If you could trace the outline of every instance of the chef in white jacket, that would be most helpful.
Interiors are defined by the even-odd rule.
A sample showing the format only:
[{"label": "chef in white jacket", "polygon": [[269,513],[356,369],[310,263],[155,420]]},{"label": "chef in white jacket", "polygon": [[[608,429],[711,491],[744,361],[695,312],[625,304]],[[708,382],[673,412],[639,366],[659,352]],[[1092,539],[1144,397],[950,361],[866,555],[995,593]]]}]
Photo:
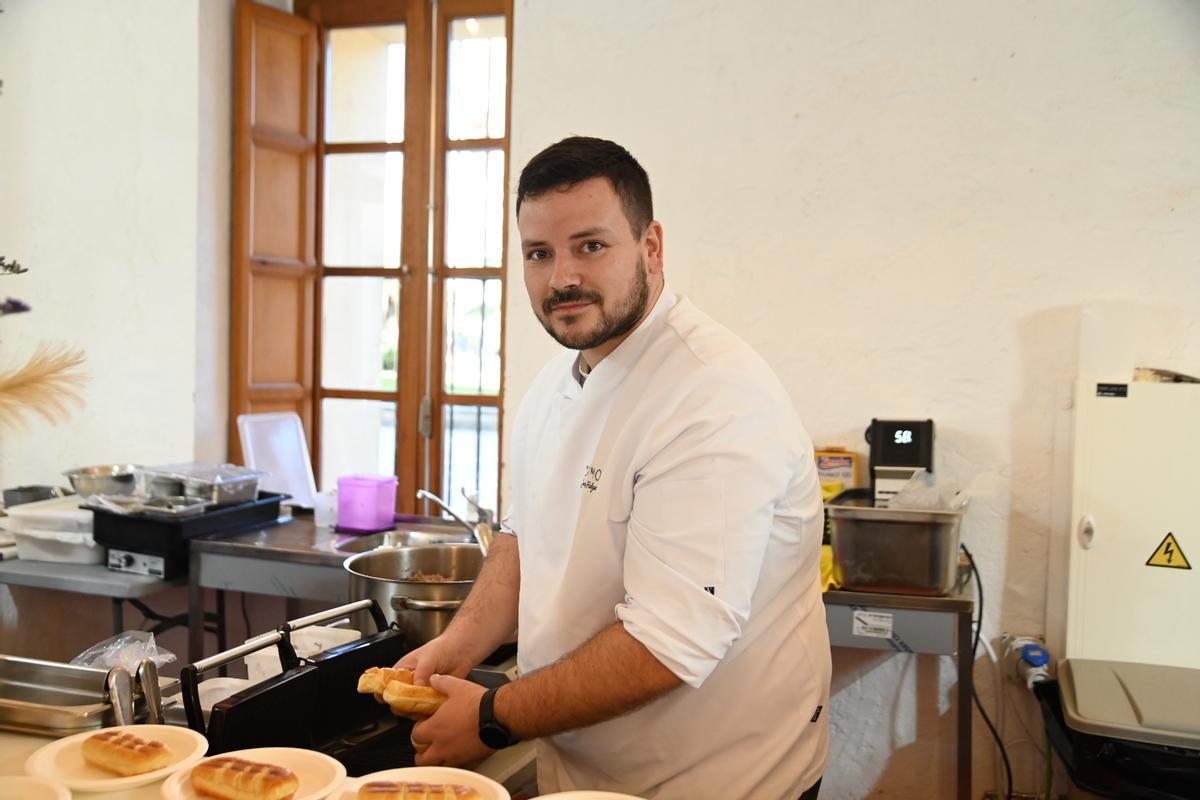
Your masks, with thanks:
[{"label": "chef in white jacket", "polygon": [[[512,504],[473,591],[444,634],[398,662],[450,698],[434,716],[414,726],[413,741],[429,743],[418,764],[467,764],[521,739],[537,738],[539,791],[606,790],[648,798],[815,799],[828,751],[829,645],[818,579],[822,508],[811,443],[777,377],[753,350],[664,284],[663,227],[654,219],[647,174],[624,148],[605,140],[575,137],[554,144],[529,161],[518,183],[517,210],[527,290],[536,316],[566,351],[543,368],[521,405],[511,436]],[[518,679],[496,691],[461,679],[519,626]]]}]

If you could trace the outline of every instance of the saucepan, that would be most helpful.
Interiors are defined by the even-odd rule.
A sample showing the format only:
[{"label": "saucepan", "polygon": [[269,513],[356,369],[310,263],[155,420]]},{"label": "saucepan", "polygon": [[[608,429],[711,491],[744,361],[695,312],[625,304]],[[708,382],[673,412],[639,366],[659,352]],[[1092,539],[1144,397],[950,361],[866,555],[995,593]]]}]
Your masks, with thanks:
[{"label": "saucepan", "polygon": [[[395,621],[404,634],[409,648],[426,643],[442,633],[470,591],[482,565],[483,558],[478,544],[441,544],[401,547],[383,547],[351,556],[342,564],[349,574],[349,600],[375,599],[390,623]],[[368,621],[356,620],[362,630],[367,630]]]}]

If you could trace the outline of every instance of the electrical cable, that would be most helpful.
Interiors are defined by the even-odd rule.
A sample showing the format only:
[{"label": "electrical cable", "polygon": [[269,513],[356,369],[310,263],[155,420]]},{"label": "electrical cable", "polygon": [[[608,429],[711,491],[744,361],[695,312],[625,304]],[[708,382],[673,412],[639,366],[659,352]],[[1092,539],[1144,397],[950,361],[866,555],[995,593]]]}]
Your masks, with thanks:
[{"label": "electrical cable", "polygon": [[[992,723],[983,706],[972,681],[972,697],[988,729],[995,740],[1003,760],[1007,786],[1006,796],[1007,800],[1012,800],[1013,794],[1013,783],[1011,766],[1004,743]],[[976,590],[979,603],[978,623],[976,627],[971,653],[973,665],[978,649],[984,615],[984,600],[982,583],[980,575],[972,555],[966,545],[960,543],[960,547],[967,556],[976,584]],[[999,698],[1002,703],[1004,698]]]},{"label": "electrical cable", "polygon": [[[1000,698],[1005,696],[1004,677],[1000,659],[986,637],[980,636],[978,641],[988,655],[992,663],[994,682],[994,696]],[[996,706],[994,724],[1002,740],[1006,738],[1005,720],[1006,716],[1005,704],[1001,702]],[[997,787],[1003,785],[1003,765],[1001,759],[993,759],[993,778]],[[973,623],[973,630],[979,626]],[[1011,747],[1013,743],[1009,742],[1007,746]],[[979,620],[979,625],[983,621]]]},{"label": "electrical cable", "polygon": [[246,594],[245,592],[241,592],[240,602],[241,610],[245,625],[246,635],[245,633],[246,639],[252,638],[251,623],[247,607]]}]

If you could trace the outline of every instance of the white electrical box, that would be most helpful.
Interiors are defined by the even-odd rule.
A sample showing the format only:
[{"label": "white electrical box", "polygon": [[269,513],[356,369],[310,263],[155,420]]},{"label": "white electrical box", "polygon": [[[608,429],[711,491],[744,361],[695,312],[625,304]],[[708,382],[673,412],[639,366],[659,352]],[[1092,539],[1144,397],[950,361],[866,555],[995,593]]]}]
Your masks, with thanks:
[{"label": "white electrical box", "polygon": [[1111,383],[1080,379],[1076,386],[1072,512],[1069,552],[1066,658],[1126,662],[1200,669],[1200,536],[1200,383]]}]

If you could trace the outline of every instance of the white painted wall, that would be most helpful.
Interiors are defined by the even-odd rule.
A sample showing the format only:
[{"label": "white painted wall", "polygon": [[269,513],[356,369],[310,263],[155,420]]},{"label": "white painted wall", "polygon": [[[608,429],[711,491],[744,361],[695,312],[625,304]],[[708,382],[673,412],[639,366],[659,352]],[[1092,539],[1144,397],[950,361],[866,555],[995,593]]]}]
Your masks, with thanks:
[{"label": "white painted wall", "polygon": [[232,1],[173,3],[139,0],[99,4],[77,0],[9,0],[0,16],[0,121],[0,252],[30,268],[28,275],[4,278],[0,291],[31,303],[33,313],[0,320],[0,364],[21,363],[39,342],[56,341],[85,350],[91,381],[85,391],[87,407],[58,426],[35,420],[26,431],[0,433],[0,485],[63,481],[59,473],[68,467],[113,461],[154,462],[224,456],[228,361],[230,105]]},{"label": "white painted wall", "polygon": [[[1162,306],[1179,321],[1142,354],[1159,364],[1200,374],[1200,37],[1200,5],[1180,0],[1065,0],[1055,3],[924,0],[896,4],[818,0],[799,3],[646,1],[516,0],[513,69],[512,185],[522,165],[542,147],[569,134],[600,135],[624,143],[649,170],[665,230],[668,280],[756,347],[778,371],[817,442],[862,448],[861,432],[871,417],[929,416],[937,420],[937,472],[964,483],[980,475],[992,494],[974,503],[963,536],[979,561],[986,592],[985,635],[1046,630],[1047,563],[1057,552],[1065,511],[1062,447],[1070,417],[1062,387],[1077,370],[1082,307],[1112,301]],[[948,658],[884,656],[837,648],[835,655],[834,745],[822,798],[953,797],[953,664]],[[511,230],[506,409],[510,418],[536,371],[556,349],[527,310],[515,229]],[[1013,689],[1005,726],[1019,790],[1039,790],[1043,766],[1014,713],[1038,731],[1034,707]],[[975,722],[975,794],[998,786],[988,732]],[[995,717],[994,673],[985,662],[975,669],[981,695]]]},{"label": "white painted wall", "polygon": [[[84,350],[91,379],[85,390],[86,407],[56,426],[35,417],[26,430],[0,430],[0,487],[28,483],[66,483],[60,471],[75,466],[116,461],[224,460],[228,398],[232,36],[233,0],[89,2],[85,0],[5,0],[0,23],[0,254],[20,260],[31,272],[0,279],[0,295],[22,298],[33,307],[32,313],[0,319],[0,369],[22,363],[40,342],[57,342]],[[1,586],[0,591],[0,651],[67,660],[110,628],[108,603],[84,603],[65,593]],[[187,605],[182,591],[155,598],[159,610],[176,613]],[[175,630],[159,640],[169,649],[183,653],[183,633]],[[47,623],[59,634],[46,638]]]}]

